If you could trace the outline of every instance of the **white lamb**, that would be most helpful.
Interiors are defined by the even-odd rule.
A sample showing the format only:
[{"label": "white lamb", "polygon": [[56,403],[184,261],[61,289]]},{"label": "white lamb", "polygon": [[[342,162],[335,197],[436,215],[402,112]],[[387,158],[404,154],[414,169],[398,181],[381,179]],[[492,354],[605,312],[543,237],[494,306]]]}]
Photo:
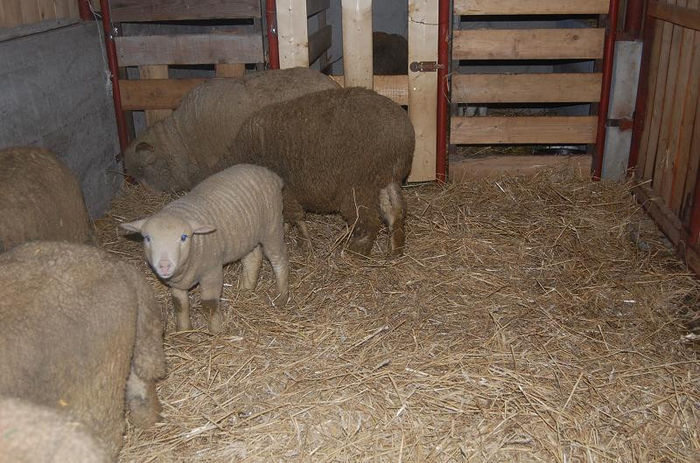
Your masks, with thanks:
[{"label": "white lamb", "polygon": [[188,292],[196,284],[200,284],[202,305],[207,315],[210,332],[217,333],[223,328],[219,305],[223,284],[223,265],[240,259],[242,264],[241,288],[250,290],[255,288],[264,253],[272,265],[279,293],[277,300],[284,304],[288,296],[288,256],[284,238],[282,207],[282,180],[270,170],[259,166],[240,164],[224,170],[204,180],[185,196],[168,204],[159,212],[147,218],[121,225],[125,230],[143,235],[145,256],[154,271],[171,289],[176,316],[176,324],[179,331],[191,329]]}]

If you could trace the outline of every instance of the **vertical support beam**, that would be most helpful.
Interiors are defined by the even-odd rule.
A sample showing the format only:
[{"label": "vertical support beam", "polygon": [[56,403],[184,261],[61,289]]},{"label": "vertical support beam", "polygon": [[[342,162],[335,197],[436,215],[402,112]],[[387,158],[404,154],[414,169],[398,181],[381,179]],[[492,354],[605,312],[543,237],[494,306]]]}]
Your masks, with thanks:
[{"label": "vertical support beam", "polygon": [[[409,68],[408,76],[409,84],[409,114],[415,130],[416,144],[411,172],[408,181],[434,181],[436,174],[437,118],[437,101],[438,81],[436,72],[422,72],[418,70],[414,71]],[[408,34],[409,48],[409,63],[425,61],[437,62],[438,56],[438,0],[409,0]]]},{"label": "vertical support beam", "polygon": [[450,0],[439,0],[438,29],[438,68],[437,119],[436,136],[437,134],[436,159],[436,178],[439,183],[445,182],[447,177],[447,162],[448,112],[449,86],[447,77],[449,69],[449,49],[451,12],[450,4]]},{"label": "vertical support beam", "polygon": [[596,146],[593,164],[593,180],[600,180],[602,171],[605,142],[605,133],[607,122],[607,118],[610,101],[610,93],[612,80],[614,57],[614,52],[618,19],[619,0],[611,0],[609,6],[608,21],[608,28],[605,41],[601,97],[598,109],[598,122],[596,140]]},{"label": "vertical support beam", "polygon": [[372,36],[372,0],[342,0],[342,24],[343,46],[343,63],[345,83],[345,87],[354,87],[358,86],[373,89]]},{"label": "vertical support beam", "polygon": [[308,67],[308,31],[307,26],[306,1],[282,0],[277,0],[276,4],[279,52],[279,65],[282,69],[300,66],[303,67]]},{"label": "vertical support beam", "polygon": [[279,53],[278,34],[276,12],[276,0],[266,0],[266,23],[268,43],[268,61],[270,69],[280,69]]},{"label": "vertical support beam", "polygon": [[124,151],[128,144],[128,137],[125,117],[121,105],[121,97],[118,76],[119,71],[115,44],[114,41],[114,32],[111,23],[110,10],[108,0],[100,0],[103,28],[105,36],[105,43],[112,87],[112,92],[115,110],[119,141],[121,150]]}]

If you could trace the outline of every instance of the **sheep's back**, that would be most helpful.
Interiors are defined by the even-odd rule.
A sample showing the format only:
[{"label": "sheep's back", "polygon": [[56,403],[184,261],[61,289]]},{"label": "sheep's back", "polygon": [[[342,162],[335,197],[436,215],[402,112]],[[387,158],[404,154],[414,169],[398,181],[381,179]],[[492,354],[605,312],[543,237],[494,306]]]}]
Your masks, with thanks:
[{"label": "sheep's back", "polygon": [[41,240],[67,241],[85,243],[93,241],[93,232],[79,183],[72,172],[48,150],[34,147],[14,147],[0,150],[0,241],[6,250],[26,241]]},{"label": "sheep's back", "polygon": [[135,339],[138,304],[138,291],[131,283],[138,271],[97,248],[70,243],[46,242],[33,242],[21,245],[0,256],[0,287],[4,287],[0,305],[0,395],[20,397],[45,406],[67,410],[97,432],[102,440],[113,453],[120,449],[123,426],[124,394]]}]

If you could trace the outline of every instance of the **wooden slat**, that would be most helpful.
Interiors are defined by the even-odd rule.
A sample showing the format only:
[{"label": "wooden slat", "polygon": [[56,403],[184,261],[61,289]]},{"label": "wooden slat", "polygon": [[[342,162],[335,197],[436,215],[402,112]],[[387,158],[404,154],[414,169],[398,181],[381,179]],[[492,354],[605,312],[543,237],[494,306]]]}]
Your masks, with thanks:
[{"label": "wooden slat", "polygon": [[242,77],[245,73],[245,64],[215,64],[215,72],[217,77]]},{"label": "wooden slat", "polygon": [[578,29],[530,29],[508,30],[484,29],[453,31],[453,59],[468,59],[472,60],[485,59],[491,60],[534,59],[601,59],[603,55],[603,47],[605,30],[601,28],[582,28]]},{"label": "wooden slat", "polygon": [[200,0],[196,1],[178,0],[111,0],[111,17],[114,22],[135,22],[173,20],[190,20],[232,18],[240,18],[261,17],[259,0]]},{"label": "wooden slat", "polygon": [[309,65],[308,36],[308,22],[306,12],[306,4],[302,2],[291,0],[278,0],[276,3],[277,25],[280,67],[283,69],[299,66],[306,67]]},{"label": "wooden slat", "polygon": [[74,0],[55,0],[54,3],[56,18],[67,18],[71,16],[71,9],[69,3]]},{"label": "wooden slat", "polygon": [[544,103],[555,102],[596,102],[600,99],[602,79],[602,73],[558,73],[538,74],[527,74],[460,74],[452,76],[452,88],[451,101],[455,103],[519,103],[540,102]]},{"label": "wooden slat", "polygon": [[[403,105],[408,105],[408,75],[388,75],[384,76],[374,75],[373,87],[374,91],[391,99],[398,104]],[[330,77],[342,86],[344,86],[344,76],[332,75]]]},{"label": "wooden slat", "polygon": [[569,116],[543,117],[453,117],[451,121],[451,128],[450,143],[455,144],[524,144],[565,143],[584,144],[595,143],[597,116]]},{"label": "wooden slat", "polygon": [[0,27],[13,27],[22,24],[22,13],[20,0],[2,0],[0,4],[2,8],[2,15],[0,15]]},{"label": "wooden slat", "polygon": [[116,37],[116,44],[119,66],[132,66],[166,64],[199,64],[222,63],[251,63],[263,61],[261,37],[257,34],[250,33],[240,34],[214,34],[179,35],[165,36],[144,36]]},{"label": "wooden slat", "polygon": [[661,20],[673,23],[678,25],[696,30],[700,30],[700,11],[696,8],[687,8],[682,5],[675,5],[651,0],[648,9],[648,14]]},{"label": "wooden slat", "polygon": [[372,0],[341,0],[342,14],[342,36],[343,68],[346,81],[349,86],[371,88],[373,80],[372,39]]},{"label": "wooden slat", "polygon": [[25,0],[21,2],[22,25],[23,24],[30,24],[41,21],[38,5],[36,0]]},{"label": "wooden slat", "polygon": [[700,178],[700,99],[696,107],[696,112],[694,121],[694,125],[692,130],[690,151],[691,157],[687,165],[687,173],[685,183],[683,190],[684,191],[680,210],[680,216],[684,223],[690,223],[693,207],[696,210],[700,209],[700,204],[694,204],[695,199],[694,194],[697,187],[697,183]]},{"label": "wooden slat", "polygon": [[[147,80],[155,79],[162,80],[168,80],[168,65],[159,65],[157,66],[143,66],[139,67],[139,78]],[[145,111],[146,121],[147,126],[150,126],[157,122],[167,118],[172,114],[172,109],[158,109],[156,110],[149,110]]]},{"label": "wooden slat", "polygon": [[[56,12],[54,4],[54,0],[37,0],[38,13],[41,20],[51,19],[56,18]],[[75,2],[77,6],[77,1]]]},{"label": "wooden slat", "polygon": [[175,109],[178,106],[183,96],[193,88],[198,85],[206,81],[207,79],[200,78],[198,79],[168,79],[146,80],[120,80],[120,87],[122,107],[125,110]]},{"label": "wooden slat", "polygon": [[315,32],[309,37],[308,54],[309,54],[308,61],[310,64],[314,62],[331,47],[332,35],[332,29],[331,25],[325,25]]},{"label": "wooden slat", "polygon": [[306,12],[308,18],[322,11],[326,10],[330,8],[330,0],[306,0],[307,8]]},{"label": "wooden slat", "polygon": [[485,0],[454,0],[454,12],[459,15],[527,15],[550,14],[608,14],[609,0]]},{"label": "wooden slat", "polygon": [[590,155],[561,156],[543,155],[493,155],[488,157],[470,158],[450,161],[449,170],[449,178],[451,182],[456,182],[487,179],[505,175],[534,176],[544,168],[566,168],[566,172],[574,172],[580,179],[590,179],[592,159]]}]

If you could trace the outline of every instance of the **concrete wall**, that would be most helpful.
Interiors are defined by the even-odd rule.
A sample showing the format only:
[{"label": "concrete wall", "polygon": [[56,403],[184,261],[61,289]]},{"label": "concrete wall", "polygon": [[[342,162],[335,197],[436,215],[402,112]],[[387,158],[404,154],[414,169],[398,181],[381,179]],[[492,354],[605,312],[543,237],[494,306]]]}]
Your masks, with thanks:
[{"label": "concrete wall", "polygon": [[96,23],[77,23],[38,32],[34,26],[30,35],[22,35],[22,31],[15,31],[11,34],[0,34],[0,147],[16,145],[36,145],[52,149],[75,172],[81,183],[91,217],[98,217],[106,211],[112,198],[119,190],[123,182],[122,169],[114,159],[119,150],[113,104],[106,72],[107,66],[103,56],[103,47]]}]

